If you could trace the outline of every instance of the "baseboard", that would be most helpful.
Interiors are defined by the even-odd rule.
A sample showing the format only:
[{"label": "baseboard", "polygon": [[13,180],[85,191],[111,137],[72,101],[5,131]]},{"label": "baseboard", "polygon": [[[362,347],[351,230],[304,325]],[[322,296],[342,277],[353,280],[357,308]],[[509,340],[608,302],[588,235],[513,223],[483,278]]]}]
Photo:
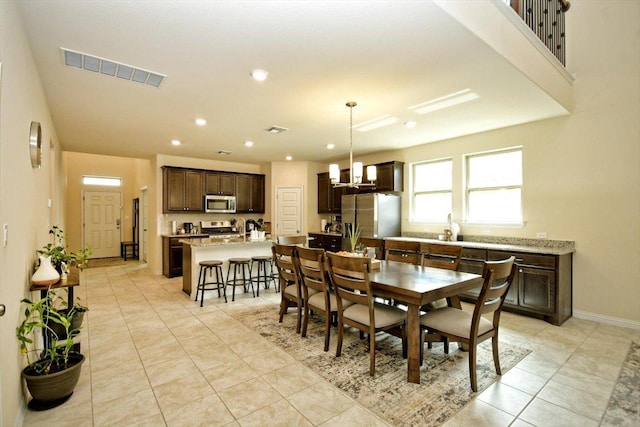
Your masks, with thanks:
[{"label": "baseboard", "polygon": [[573,316],[577,318],[594,321],[611,325],[621,327],[633,329],[640,330],[640,322],[598,314],[577,310],[573,309]]}]

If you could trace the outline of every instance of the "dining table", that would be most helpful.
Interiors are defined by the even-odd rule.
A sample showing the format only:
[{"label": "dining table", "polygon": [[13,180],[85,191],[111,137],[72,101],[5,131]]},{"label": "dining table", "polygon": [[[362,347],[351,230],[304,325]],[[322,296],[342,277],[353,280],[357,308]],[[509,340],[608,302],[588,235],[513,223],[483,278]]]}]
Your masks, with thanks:
[{"label": "dining table", "polygon": [[407,376],[408,382],[420,384],[420,345],[421,347],[420,306],[443,298],[447,298],[451,307],[461,308],[458,295],[463,292],[474,288],[482,284],[482,276],[475,274],[422,266],[393,261],[381,261],[378,269],[371,271],[369,275],[373,296],[387,298],[407,305]]}]

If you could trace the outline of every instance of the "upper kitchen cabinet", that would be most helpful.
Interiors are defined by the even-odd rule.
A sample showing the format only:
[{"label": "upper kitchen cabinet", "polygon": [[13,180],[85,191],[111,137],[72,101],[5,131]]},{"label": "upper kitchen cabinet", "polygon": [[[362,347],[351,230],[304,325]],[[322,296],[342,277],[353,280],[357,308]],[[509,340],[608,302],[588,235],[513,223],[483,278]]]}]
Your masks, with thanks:
[{"label": "upper kitchen cabinet", "polygon": [[180,168],[163,167],[163,210],[165,213],[172,212],[203,212],[203,206],[204,172],[199,170],[184,169]]},{"label": "upper kitchen cabinet", "polygon": [[[318,173],[318,204],[317,213],[341,213],[341,198],[344,193],[345,195],[345,187],[334,188],[330,180],[328,172]],[[341,173],[341,182],[345,182],[349,180],[349,170],[343,170]]]},{"label": "upper kitchen cabinet", "polygon": [[[392,161],[390,162],[381,163],[374,165],[376,166],[377,178],[373,187],[362,187],[359,192],[403,192],[403,172],[404,162]],[[368,183],[369,181],[366,176],[363,182]],[[366,166],[365,169],[365,176],[366,174]]]},{"label": "upper kitchen cabinet", "polygon": [[239,213],[265,213],[265,175],[239,174],[236,177],[236,211]]},{"label": "upper kitchen cabinet", "polygon": [[216,195],[224,195],[231,196],[235,195],[236,176],[233,174],[221,172],[205,172],[205,194]]}]

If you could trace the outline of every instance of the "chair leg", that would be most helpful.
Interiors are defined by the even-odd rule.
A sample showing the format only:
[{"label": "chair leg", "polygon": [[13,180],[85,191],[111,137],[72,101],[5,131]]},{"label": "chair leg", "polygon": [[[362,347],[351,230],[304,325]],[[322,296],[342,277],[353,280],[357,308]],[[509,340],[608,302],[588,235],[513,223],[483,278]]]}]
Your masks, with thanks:
[{"label": "chair leg", "polygon": [[301,331],[302,311],[302,303],[300,299],[297,302],[297,318],[296,329],[296,333],[300,333]]},{"label": "chair leg", "polygon": [[327,352],[329,347],[330,337],[331,317],[331,313],[329,312],[325,312],[325,334],[324,351]]},{"label": "chair leg", "polygon": [[401,333],[402,345],[402,349],[403,359],[407,359],[408,348],[407,335],[407,324],[402,327]]},{"label": "chair leg", "polygon": [[284,297],[284,295],[283,293],[281,300],[279,316],[279,323],[282,323],[283,321],[283,317],[287,310],[288,304],[288,303]]},{"label": "chair leg", "polygon": [[497,330],[496,333],[492,338],[493,356],[495,368],[498,375],[501,375],[501,369],[499,360],[498,343],[498,339]]},{"label": "chair leg", "polygon": [[471,387],[474,392],[477,392],[477,386],[476,363],[476,352],[477,348],[476,343],[469,343],[469,365],[470,377]]},{"label": "chair leg", "polygon": [[338,331],[338,337],[336,351],[336,357],[340,357],[341,355],[343,336],[343,331],[344,325],[343,325],[341,316],[339,314],[338,319],[338,327],[337,325]]},{"label": "chair leg", "polygon": [[[198,286],[196,294],[196,302],[203,287],[202,283],[203,283],[202,279],[203,271],[204,270],[201,266],[198,279]],[[200,303],[200,307],[203,307],[204,294],[204,290],[202,290],[202,297]],[[205,274],[205,281],[206,279],[206,272]]]},{"label": "chair leg", "polygon": [[444,352],[445,354],[449,354],[449,341],[448,337],[441,337],[443,338]]},{"label": "chair leg", "polygon": [[375,332],[373,331],[369,333],[369,337],[370,365],[370,376],[374,376],[375,374]]},{"label": "chair leg", "polygon": [[309,306],[305,304],[304,317],[301,336],[304,337],[306,337],[307,333],[308,321],[310,314]]}]

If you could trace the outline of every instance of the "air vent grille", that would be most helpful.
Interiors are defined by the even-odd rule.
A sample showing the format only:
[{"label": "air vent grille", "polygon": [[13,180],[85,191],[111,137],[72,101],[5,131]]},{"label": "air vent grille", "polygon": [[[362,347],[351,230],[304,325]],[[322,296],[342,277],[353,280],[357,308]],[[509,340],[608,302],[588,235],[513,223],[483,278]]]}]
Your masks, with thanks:
[{"label": "air vent grille", "polygon": [[65,65],[72,67],[102,74],[152,86],[158,88],[167,76],[162,74],[110,60],[64,48],[60,48],[63,54],[63,58]]},{"label": "air vent grille", "polygon": [[288,128],[286,128],[278,126],[273,126],[265,130],[269,131],[268,132],[276,134],[284,132],[288,130]]}]

